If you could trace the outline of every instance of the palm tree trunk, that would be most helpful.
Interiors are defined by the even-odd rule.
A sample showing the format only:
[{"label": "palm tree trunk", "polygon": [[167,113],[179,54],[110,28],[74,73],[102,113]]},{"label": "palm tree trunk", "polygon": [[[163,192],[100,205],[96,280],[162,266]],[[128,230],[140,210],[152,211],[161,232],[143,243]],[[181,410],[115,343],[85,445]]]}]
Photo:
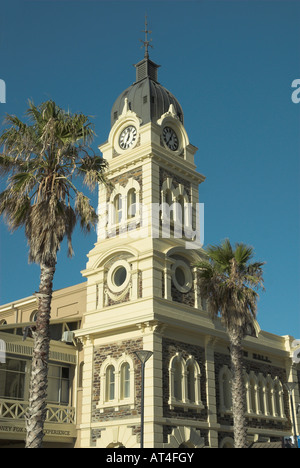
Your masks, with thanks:
[{"label": "palm tree trunk", "polygon": [[234,427],[234,438],[235,448],[247,448],[247,432],[245,412],[246,412],[246,398],[243,371],[242,334],[237,330],[230,330],[229,333],[231,357],[233,379],[232,382],[232,403]]},{"label": "palm tree trunk", "polygon": [[36,328],[33,333],[34,341],[29,398],[29,405],[26,417],[26,448],[41,448],[44,434],[44,424],[46,417],[46,404],[48,380],[48,366],[50,341],[49,328],[53,278],[55,271],[55,262],[51,265],[41,264],[41,271],[39,292],[36,294],[39,299],[39,304],[36,323]]}]

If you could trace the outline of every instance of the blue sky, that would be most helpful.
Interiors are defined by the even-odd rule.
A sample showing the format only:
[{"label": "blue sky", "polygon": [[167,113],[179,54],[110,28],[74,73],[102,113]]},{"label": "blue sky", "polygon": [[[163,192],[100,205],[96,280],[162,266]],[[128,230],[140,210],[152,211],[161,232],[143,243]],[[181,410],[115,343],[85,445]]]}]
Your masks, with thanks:
[{"label": "blue sky", "polygon": [[[6,0],[1,2],[0,21],[0,78],[6,82],[6,103],[0,103],[0,120],[2,124],[5,113],[24,116],[29,98],[37,104],[52,98],[62,107],[93,116],[97,136],[94,147],[106,141],[110,128],[110,112],[114,101],[122,91],[135,81],[134,65],[143,57],[140,41],[143,37],[144,17],[146,11],[154,47],[150,52],[150,58],[160,65],[158,81],[177,97],[183,108],[186,128],[191,143],[199,148],[196,157],[197,170],[207,177],[200,189],[200,201],[205,204],[205,243],[218,243],[227,237],[233,242],[244,242],[254,246],[257,260],[265,261],[265,292],[261,294],[257,318],[262,329],[281,335],[289,334],[300,339],[299,274],[300,257],[299,196],[300,104],[293,104],[291,83],[300,77],[300,39],[299,35],[300,1],[242,1],[95,1],[25,1]],[[0,305],[30,295],[39,289],[39,267],[27,264],[28,249],[22,231],[11,234],[0,220]],[[83,281],[80,271],[85,268],[88,253],[96,240],[95,233],[85,237],[78,229],[73,239],[75,254],[73,260],[67,259],[65,244],[61,248],[54,284],[55,290]],[[96,204],[96,192],[91,199]]]}]

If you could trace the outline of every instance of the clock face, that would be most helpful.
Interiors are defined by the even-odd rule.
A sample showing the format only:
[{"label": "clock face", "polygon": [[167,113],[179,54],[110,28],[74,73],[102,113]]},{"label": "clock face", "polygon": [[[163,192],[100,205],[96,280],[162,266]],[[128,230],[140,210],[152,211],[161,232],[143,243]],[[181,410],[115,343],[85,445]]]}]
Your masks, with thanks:
[{"label": "clock face", "polygon": [[137,131],[135,127],[133,126],[127,126],[122,132],[119,139],[119,144],[122,149],[127,149],[133,146],[136,140],[137,136]]},{"label": "clock face", "polygon": [[176,151],[178,148],[179,147],[178,138],[175,132],[172,128],[168,127],[164,127],[163,132],[163,139],[168,148],[172,150],[172,151]]}]

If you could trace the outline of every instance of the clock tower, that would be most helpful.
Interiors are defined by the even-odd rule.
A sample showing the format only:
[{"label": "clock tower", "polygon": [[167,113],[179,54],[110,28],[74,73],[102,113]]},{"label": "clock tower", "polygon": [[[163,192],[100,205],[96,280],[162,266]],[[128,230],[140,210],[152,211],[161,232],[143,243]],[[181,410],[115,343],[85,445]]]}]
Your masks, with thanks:
[{"label": "clock tower", "polygon": [[107,141],[98,147],[109,164],[107,172],[108,185],[99,187],[99,221],[97,242],[88,255],[88,262],[83,274],[87,281],[87,306],[82,329],[76,333],[83,346],[83,381],[82,414],[80,429],[82,447],[140,447],[142,396],[141,364],[135,352],[145,350],[154,353],[145,366],[144,432],[144,446],[153,448],[174,447],[174,440],[195,447],[203,447],[208,436],[201,433],[201,420],[207,420],[205,381],[205,333],[199,342],[199,329],[204,316],[207,321],[198,292],[194,263],[199,260],[200,250],[196,242],[198,197],[199,185],[206,179],[196,171],[194,156],[197,148],[190,143],[184,124],[184,113],[176,97],[158,82],[158,65],[149,58],[148,49],[149,43],[146,35],[144,59],[136,64],[136,81],[118,96],[111,109],[111,128]]}]

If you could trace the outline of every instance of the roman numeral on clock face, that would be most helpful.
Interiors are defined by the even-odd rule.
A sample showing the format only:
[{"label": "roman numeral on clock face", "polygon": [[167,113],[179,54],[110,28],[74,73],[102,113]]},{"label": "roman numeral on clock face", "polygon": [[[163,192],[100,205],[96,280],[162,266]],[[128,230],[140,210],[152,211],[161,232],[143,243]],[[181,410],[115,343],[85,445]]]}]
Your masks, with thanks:
[{"label": "roman numeral on clock face", "polygon": [[135,127],[133,126],[127,126],[122,132],[119,139],[119,144],[122,149],[127,149],[133,146],[136,140],[137,136],[137,131]]}]

